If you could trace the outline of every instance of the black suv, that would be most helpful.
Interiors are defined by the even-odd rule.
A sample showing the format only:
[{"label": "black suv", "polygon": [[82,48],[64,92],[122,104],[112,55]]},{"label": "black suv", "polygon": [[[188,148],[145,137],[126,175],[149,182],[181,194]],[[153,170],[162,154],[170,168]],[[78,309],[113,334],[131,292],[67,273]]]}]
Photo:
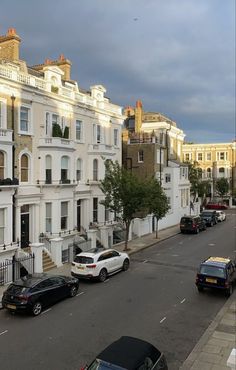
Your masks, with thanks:
[{"label": "black suv", "polygon": [[206,230],[206,224],[204,220],[201,217],[197,216],[185,216],[181,218],[180,223],[180,229],[181,233],[190,232],[192,232],[197,234],[200,232],[198,231]]},{"label": "black suv", "polygon": [[217,224],[217,219],[218,221],[217,215],[215,210],[205,210],[201,212],[200,217],[204,219],[206,223],[207,226],[211,226],[211,227],[216,224]]},{"label": "black suv", "polygon": [[201,292],[206,288],[215,288],[220,289],[225,291],[228,296],[232,294],[233,290],[233,286],[236,281],[236,267],[235,262],[228,258],[220,257],[210,257],[201,263],[197,274],[195,283],[197,287],[199,292]]}]

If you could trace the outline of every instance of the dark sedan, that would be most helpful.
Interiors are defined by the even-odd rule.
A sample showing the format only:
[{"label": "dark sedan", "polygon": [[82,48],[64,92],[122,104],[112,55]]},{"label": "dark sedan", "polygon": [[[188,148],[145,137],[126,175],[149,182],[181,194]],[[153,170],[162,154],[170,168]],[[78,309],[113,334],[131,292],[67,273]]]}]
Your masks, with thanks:
[{"label": "dark sedan", "polygon": [[159,351],[158,349],[148,342],[137,338],[126,336],[124,336],[112,343],[102,351],[90,365],[83,368],[83,370],[109,370],[107,369],[116,370],[153,370],[157,369],[168,370],[168,368],[164,354]]},{"label": "dark sedan", "polygon": [[50,275],[45,273],[35,274],[25,276],[11,284],[3,294],[2,302],[2,306],[12,312],[18,311],[31,313],[35,316],[38,316],[44,308],[50,306],[64,298],[69,297],[73,297],[77,294],[79,287],[79,280],[76,278],[58,275]]}]

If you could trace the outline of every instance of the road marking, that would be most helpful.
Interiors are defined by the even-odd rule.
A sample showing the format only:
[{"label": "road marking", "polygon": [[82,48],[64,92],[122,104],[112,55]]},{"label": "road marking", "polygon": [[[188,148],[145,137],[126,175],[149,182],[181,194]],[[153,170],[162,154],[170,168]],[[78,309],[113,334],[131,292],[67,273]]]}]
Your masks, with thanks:
[{"label": "road marking", "polygon": [[181,304],[185,302],[186,299],[185,298],[180,302]]},{"label": "road marking", "polygon": [[182,241],[178,243],[180,244],[180,245],[184,243]]},{"label": "road marking", "polygon": [[144,260],[143,263],[147,263],[148,261],[149,260]]},{"label": "road marking", "polygon": [[0,336],[7,333],[9,331],[7,330],[6,330],[2,332],[1,331]]},{"label": "road marking", "polygon": [[174,254],[170,256],[176,257],[180,256],[178,254]]},{"label": "road marking", "polygon": [[211,243],[207,245],[211,246],[215,246],[215,244],[213,243]]},{"label": "road marking", "polygon": [[166,317],[165,317],[159,322],[161,323],[165,321],[166,319]]},{"label": "road marking", "polygon": [[84,294],[84,292],[81,292],[76,295],[77,296]]},{"label": "road marking", "polygon": [[103,282],[105,283],[109,282],[110,279],[107,279]]},{"label": "road marking", "polygon": [[41,315],[46,313],[52,310],[52,308],[50,308],[46,310],[41,313]]}]

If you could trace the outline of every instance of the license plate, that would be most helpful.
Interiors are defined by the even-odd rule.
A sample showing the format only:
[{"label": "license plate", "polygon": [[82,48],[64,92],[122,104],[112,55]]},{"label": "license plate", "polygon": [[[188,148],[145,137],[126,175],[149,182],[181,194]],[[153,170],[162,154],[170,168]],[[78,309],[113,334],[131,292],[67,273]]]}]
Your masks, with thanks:
[{"label": "license plate", "polygon": [[217,279],[207,278],[206,277],[206,282],[211,283],[217,284],[215,283],[217,283]]},{"label": "license plate", "polygon": [[77,269],[84,270],[84,267],[82,266],[77,266]]},{"label": "license plate", "polygon": [[17,306],[9,304],[5,306],[10,309],[14,309],[15,311],[16,307]]}]

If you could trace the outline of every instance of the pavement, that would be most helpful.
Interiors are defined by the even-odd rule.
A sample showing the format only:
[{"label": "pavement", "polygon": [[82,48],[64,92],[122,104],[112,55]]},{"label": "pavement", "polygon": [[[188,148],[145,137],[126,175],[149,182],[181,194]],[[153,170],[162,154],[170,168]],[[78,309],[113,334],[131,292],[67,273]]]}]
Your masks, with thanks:
[{"label": "pavement", "polygon": [[[232,365],[232,367],[227,366],[232,350],[236,347],[236,288],[233,293],[222,308],[218,313],[215,318],[197,343],[179,370],[230,370],[228,369],[236,370],[236,364]],[[179,233],[179,225],[176,225],[159,231],[157,240],[155,233],[150,234],[134,239],[128,243],[128,254],[131,255],[151,246],[163,240],[173,237]],[[50,273],[55,274],[59,274],[70,275],[70,263],[65,263],[61,267],[50,270]],[[120,243],[114,246],[117,251],[124,251],[124,243]],[[2,294],[6,287],[0,286],[0,303]]]}]

